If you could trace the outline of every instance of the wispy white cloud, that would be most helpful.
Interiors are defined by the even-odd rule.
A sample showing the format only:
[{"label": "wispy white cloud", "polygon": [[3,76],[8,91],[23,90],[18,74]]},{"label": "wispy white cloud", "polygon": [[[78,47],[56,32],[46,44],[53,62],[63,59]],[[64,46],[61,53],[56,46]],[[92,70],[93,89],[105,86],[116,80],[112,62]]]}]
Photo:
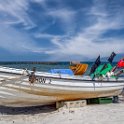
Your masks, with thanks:
[{"label": "wispy white cloud", "polygon": [[46,38],[51,39],[57,37],[63,37],[59,35],[55,35],[43,33],[38,33],[34,35],[36,36],[34,37],[39,38]]},{"label": "wispy white cloud", "polygon": [[68,22],[71,21],[71,20],[75,14],[77,12],[74,11],[63,8],[61,9],[58,10],[58,9],[47,12],[47,14],[56,18],[58,18],[62,21]]},{"label": "wispy white cloud", "polygon": [[[124,17],[123,12],[117,4],[116,6],[116,1],[108,4],[108,0],[93,0],[94,2],[91,8],[85,8],[85,14],[90,20],[87,25],[83,24],[78,26],[81,30],[76,31],[77,25],[76,19],[79,15],[79,10],[70,9],[67,6],[61,5],[63,3],[57,0],[58,2],[58,8],[50,8],[47,4],[48,0],[0,0],[0,14],[3,16],[0,20],[0,47],[13,51],[23,52],[28,51],[37,53],[41,53],[50,55],[52,59],[60,60],[67,59],[74,59],[72,58],[80,59],[93,58],[100,54],[106,56],[113,51],[120,53],[124,53],[123,47],[124,45],[123,39],[119,36],[114,38],[105,36],[103,38],[103,34],[110,30],[119,30],[124,28],[124,22],[123,24]],[[41,6],[45,10],[43,15],[44,20],[48,17],[52,18],[51,24],[42,25],[37,32],[28,35],[24,32],[22,32],[12,27],[12,25],[21,24],[25,30],[28,30],[38,26],[38,24],[31,19],[27,12],[29,11],[30,7],[30,2],[34,2]],[[50,34],[44,31],[52,25],[56,24],[57,22],[65,32],[62,35]],[[45,49],[42,45],[38,45],[38,41],[31,39],[31,35],[36,39],[41,39],[45,38],[49,40],[53,45],[55,49],[47,47]],[[41,13],[43,12],[38,12]]]},{"label": "wispy white cloud", "polygon": [[21,23],[20,24],[22,23],[25,28],[26,29],[30,29],[36,26],[37,26],[30,18],[27,13],[27,12],[29,8],[29,4],[30,0],[1,0],[0,3],[0,13],[3,13],[4,14],[4,18],[2,19],[0,19],[0,23],[12,25],[10,24],[17,24]]},{"label": "wispy white cloud", "polygon": [[27,37],[23,32],[23,34],[13,28],[3,25],[0,25],[1,29],[0,27],[0,47],[12,52],[16,52],[19,53],[24,52],[26,51],[26,47],[31,47],[31,49],[34,45],[31,39]]},{"label": "wispy white cloud", "polygon": [[[124,44],[123,39],[119,37],[114,38],[110,37],[102,37],[102,36],[106,31],[111,30],[116,30],[124,28],[124,25],[122,21],[124,18],[124,16],[120,14],[112,15],[110,14],[112,13],[107,12],[106,7],[106,3],[102,8],[99,6],[103,5],[104,1],[102,4],[101,2],[97,3],[97,1],[94,1],[94,5],[91,9],[91,10],[86,13],[89,14],[96,18],[95,19],[95,23],[94,21],[93,24],[87,27],[80,32],[74,36],[73,36],[68,39],[64,39],[64,41],[63,42],[63,38],[55,39],[52,40],[53,44],[57,45],[58,47],[59,48],[55,50],[54,49],[52,53],[57,54],[59,59],[61,58],[62,59],[66,56],[79,56],[78,60],[82,56],[81,60],[82,59],[84,59],[88,56],[89,58],[93,58],[100,54],[104,57],[111,53],[113,51],[114,51],[118,53],[122,53],[124,52],[123,48]],[[59,56],[63,54],[65,56]],[[115,10],[118,11],[120,10]]]},{"label": "wispy white cloud", "polygon": [[76,25],[75,24],[75,20],[76,16],[75,18],[76,12],[77,11],[67,9],[65,8],[59,8],[61,9],[51,10],[47,12],[47,15],[52,16],[55,21],[56,19],[55,24],[57,20],[58,21],[59,21],[62,28],[65,32],[65,33],[69,32],[67,33],[71,32],[69,33],[73,32],[74,29]]},{"label": "wispy white cloud", "polygon": [[0,17],[1,15],[0,22],[0,47],[5,49],[14,53],[34,52],[36,49],[40,49],[40,51],[44,51],[43,49],[36,45],[35,41],[34,41],[29,37],[31,36],[29,33],[29,35],[13,27],[13,25],[22,24],[24,29],[28,30],[33,28],[33,27],[37,26],[30,18],[27,12],[29,8],[29,4],[31,1],[38,2],[45,2],[42,0],[23,0],[1,0],[0,3]]}]

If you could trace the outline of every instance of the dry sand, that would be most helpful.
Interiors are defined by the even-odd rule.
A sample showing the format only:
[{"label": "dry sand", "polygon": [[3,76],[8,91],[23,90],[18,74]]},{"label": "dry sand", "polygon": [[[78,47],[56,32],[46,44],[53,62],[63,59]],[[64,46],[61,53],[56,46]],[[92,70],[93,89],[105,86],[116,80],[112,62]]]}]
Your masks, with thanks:
[{"label": "dry sand", "polygon": [[54,106],[42,106],[26,108],[18,108],[2,107],[1,105],[0,110],[0,124],[41,124],[124,124],[124,97],[121,97],[120,101],[119,103],[115,103],[98,105],[88,105],[84,107],[80,108],[66,109],[56,110]]}]

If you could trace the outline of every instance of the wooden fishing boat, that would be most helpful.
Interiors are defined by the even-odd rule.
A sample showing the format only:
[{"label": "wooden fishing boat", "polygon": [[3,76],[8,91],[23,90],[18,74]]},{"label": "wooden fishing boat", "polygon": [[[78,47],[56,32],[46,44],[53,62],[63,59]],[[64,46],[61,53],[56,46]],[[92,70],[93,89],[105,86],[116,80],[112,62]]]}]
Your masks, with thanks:
[{"label": "wooden fishing boat", "polygon": [[[30,106],[43,105],[52,104],[58,101],[73,100],[85,99],[101,97],[115,96],[119,95],[122,91],[124,86],[124,80],[123,78],[119,78],[118,80],[112,78],[108,79],[107,78],[102,80],[94,79],[96,80],[91,80],[89,76],[80,76],[68,75],[64,74],[62,75],[58,74],[54,74],[43,72],[36,72],[35,74],[35,78],[34,82],[29,81],[29,75],[27,75],[26,71],[22,69],[18,69],[5,67],[0,67],[0,105],[18,107],[26,106]],[[29,74],[32,71],[28,71]]]}]

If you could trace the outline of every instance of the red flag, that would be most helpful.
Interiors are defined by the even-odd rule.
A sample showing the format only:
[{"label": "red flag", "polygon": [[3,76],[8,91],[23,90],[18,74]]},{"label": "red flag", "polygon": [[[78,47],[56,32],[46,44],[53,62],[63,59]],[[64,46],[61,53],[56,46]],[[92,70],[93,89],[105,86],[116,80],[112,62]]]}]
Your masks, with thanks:
[{"label": "red flag", "polygon": [[122,59],[117,63],[117,67],[122,68],[124,68],[124,58]]}]

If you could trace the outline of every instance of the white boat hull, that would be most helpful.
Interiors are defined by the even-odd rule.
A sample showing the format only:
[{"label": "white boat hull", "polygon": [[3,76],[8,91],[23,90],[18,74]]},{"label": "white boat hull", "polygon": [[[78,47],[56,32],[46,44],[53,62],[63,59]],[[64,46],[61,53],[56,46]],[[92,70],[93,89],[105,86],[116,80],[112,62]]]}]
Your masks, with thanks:
[{"label": "white boat hull", "polygon": [[[32,106],[41,105],[52,104],[58,101],[71,100],[87,99],[91,98],[104,97],[115,96],[119,95],[122,91],[124,86],[124,81],[122,80],[117,81],[113,80],[109,81],[95,81],[87,80],[80,78],[67,76],[61,77],[59,77],[55,75],[46,75],[46,73],[39,74],[38,81],[31,85],[28,81],[28,77],[18,80],[15,79],[21,76],[19,75],[18,75],[10,73],[4,73],[0,72],[0,98],[0,105],[9,106],[19,107],[26,106]],[[7,79],[4,81],[5,77]],[[12,79],[8,79],[8,78],[12,78]],[[16,73],[19,74],[19,73],[20,72]]]}]

